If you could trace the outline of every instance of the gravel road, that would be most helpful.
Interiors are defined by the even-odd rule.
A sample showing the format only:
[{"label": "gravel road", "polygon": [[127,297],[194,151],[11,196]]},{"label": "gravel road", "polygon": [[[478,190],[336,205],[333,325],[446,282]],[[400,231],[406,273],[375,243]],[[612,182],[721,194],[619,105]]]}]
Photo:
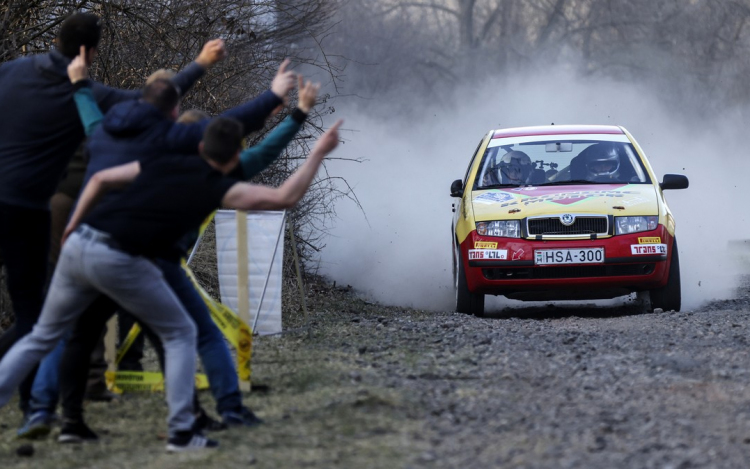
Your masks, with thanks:
[{"label": "gravel road", "polygon": [[406,403],[401,408],[410,418],[421,422],[420,432],[410,435],[422,450],[404,467],[532,467],[536,468],[629,467],[645,468],[746,467],[750,465],[750,366],[747,337],[750,326],[750,297],[744,288],[736,300],[716,302],[694,311],[640,314],[640,306],[599,307],[583,304],[531,307],[507,311],[482,319],[452,313],[422,314],[396,311],[372,317],[351,309],[349,319],[338,314],[329,337],[331,350],[348,351],[356,378],[364,389],[396,389]]},{"label": "gravel road", "polygon": [[[262,427],[217,433],[223,448],[211,454],[188,459],[164,455],[163,440],[165,409],[160,395],[128,395],[113,405],[93,404],[87,409],[91,424],[103,437],[102,443],[75,448],[60,446],[51,439],[35,443],[34,457],[16,456],[15,426],[21,418],[12,405],[0,410],[0,467],[56,468],[61,467],[213,467],[428,468],[746,468],[750,459],[750,374],[748,346],[750,295],[744,288],[734,300],[715,302],[694,311],[641,314],[638,304],[600,307],[583,303],[533,306],[501,312],[481,319],[454,313],[406,310],[369,303],[331,285],[317,284],[308,295],[314,331],[312,339],[300,333],[254,341],[253,382],[267,386],[267,392],[252,392],[245,400],[267,421]],[[288,305],[284,316],[289,328],[301,326],[301,313]]]}]

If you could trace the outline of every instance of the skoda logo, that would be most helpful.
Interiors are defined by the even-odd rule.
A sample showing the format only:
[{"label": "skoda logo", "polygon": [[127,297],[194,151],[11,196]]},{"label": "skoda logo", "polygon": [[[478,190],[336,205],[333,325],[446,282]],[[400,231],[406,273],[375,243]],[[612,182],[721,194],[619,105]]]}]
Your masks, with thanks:
[{"label": "skoda logo", "polygon": [[571,214],[565,214],[560,216],[560,220],[563,225],[566,226],[570,226],[574,223],[575,219],[575,216]]}]

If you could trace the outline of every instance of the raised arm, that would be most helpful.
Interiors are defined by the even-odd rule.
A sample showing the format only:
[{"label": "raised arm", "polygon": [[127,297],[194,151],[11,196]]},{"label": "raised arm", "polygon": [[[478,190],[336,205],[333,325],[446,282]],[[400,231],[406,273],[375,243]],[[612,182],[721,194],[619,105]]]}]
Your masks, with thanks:
[{"label": "raised arm", "polygon": [[318,139],[309,156],[293,175],[286,180],[279,188],[273,188],[243,183],[238,183],[231,187],[222,200],[222,205],[227,208],[243,210],[272,210],[292,207],[302,198],[309,187],[324,157],[337,147],[339,139],[338,129],[343,121],[339,120],[326,132]]},{"label": "raised arm", "polygon": [[100,171],[94,174],[85,187],[79,199],[75,210],[69,221],[63,235],[62,244],[67,238],[77,227],[80,223],[96,204],[102,195],[112,190],[126,186],[136,178],[140,172],[140,163],[137,161],[134,162]]},{"label": "raised arm", "polygon": [[270,115],[275,108],[282,104],[296,84],[296,73],[286,70],[290,63],[287,58],[281,64],[272,82],[270,90],[263,93],[253,100],[249,101],[229,110],[224,112],[222,116],[236,119],[242,123],[246,134],[261,129],[265,123],[265,119]]},{"label": "raised arm", "polygon": [[301,128],[307,116],[316,102],[320,84],[303,83],[303,78],[298,76],[298,101],[297,108],[262,140],[258,144],[244,150],[240,155],[240,162],[244,178],[248,180],[266,168],[279,157],[281,153],[289,144]]},{"label": "raised arm", "polygon": [[95,129],[99,126],[103,118],[103,114],[97,104],[91,89],[91,83],[88,79],[88,69],[85,57],[86,53],[85,46],[81,46],[80,54],[73,59],[67,68],[69,78],[74,87],[75,91],[73,97],[77,107],[79,115],[83,125],[86,136],[91,135]]},{"label": "raised arm", "polygon": [[182,96],[204,75],[207,70],[226,57],[226,51],[225,44],[223,39],[214,39],[207,42],[203,47],[197,58],[190,64],[172,78],[172,81]]},{"label": "raised arm", "polygon": [[[272,83],[272,88],[256,98],[225,112],[220,116],[234,118],[243,124],[245,134],[263,127],[265,120],[275,108],[282,104],[283,100],[294,87],[296,74],[290,71],[286,71],[289,61],[285,60],[281,65]],[[200,122],[191,124],[179,124],[173,125],[165,137],[165,141],[173,151],[186,154],[197,154],[198,145],[202,139],[204,131],[210,120],[205,120]]]},{"label": "raised arm", "polygon": [[[214,39],[205,44],[196,60],[190,64],[177,74],[172,80],[182,95],[183,95],[202,77],[206,70],[222,59],[226,55],[224,43],[223,39]],[[122,101],[141,98],[142,90],[123,90],[110,87],[94,81],[91,85],[91,90],[96,101],[102,111],[106,113],[112,106]]]}]

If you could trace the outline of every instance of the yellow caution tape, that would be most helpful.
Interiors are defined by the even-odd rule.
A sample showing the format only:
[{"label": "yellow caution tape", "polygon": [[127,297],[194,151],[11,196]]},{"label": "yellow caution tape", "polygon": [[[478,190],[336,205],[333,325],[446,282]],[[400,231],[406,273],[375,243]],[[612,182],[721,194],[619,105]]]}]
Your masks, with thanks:
[{"label": "yellow caution tape", "polygon": [[[182,267],[207,306],[213,320],[225,337],[237,351],[237,368],[238,378],[242,381],[251,382],[252,329],[229,308],[211,297],[198,282],[190,268],[183,259]],[[145,392],[160,391],[164,389],[162,373],[156,372],[107,372],[107,386],[114,392]],[[118,365],[141,331],[141,327],[137,323],[132,326],[127,336],[117,351],[115,361]],[[207,389],[209,385],[205,375],[196,374],[196,386],[200,389]],[[209,217],[205,224],[211,221]]]},{"label": "yellow caution tape", "polygon": [[115,365],[119,365],[121,361],[128,351],[141,331],[141,327],[138,323],[134,323],[125,339],[121,345],[118,349],[116,353],[115,361]]},{"label": "yellow caution tape", "polygon": [[[108,371],[104,373],[109,390],[120,393],[125,392],[159,392],[164,391],[164,378],[162,374],[158,372]],[[196,374],[195,379],[195,385],[197,389],[208,389],[209,385],[208,380],[205,374]]]},{"label": "yellow caution tape", "polygon": [[250,383],[251,371],[252,339],[252,332],[250,327],[229,308],[221,303],[215,300],[201,287],[190,268],[183,260],[183,267],[194,286],[206,304],[213,320],[226,338],[237,351],[237,370],[239,379]]}]

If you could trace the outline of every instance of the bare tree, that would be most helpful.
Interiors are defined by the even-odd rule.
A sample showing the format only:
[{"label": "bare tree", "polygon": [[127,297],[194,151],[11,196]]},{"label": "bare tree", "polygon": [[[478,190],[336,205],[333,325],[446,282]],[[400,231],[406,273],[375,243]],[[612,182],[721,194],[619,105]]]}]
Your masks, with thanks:
[{"label": "bare tree", "polygon": [[[181,69],[193,60],[206,40],[217,37],[226,39],[230,56],[203,78],[185,99],[183,108],[196,107],[215,115],[268,89],[277,68],[284,58],[290,58],[294,66],[316,71],[336,86],[340,81],[341,70],[322,45],[331,28],[332,3],[322,0],[180,0],[146,2],[131,0],[0,0],[0,62],[31,54],[45,52],[54,47],[55,34],[66,15],[75,11],[92,11],[102,19],[103,31],[98,57],[91,72],[95,79],[116,87],[139,88],[148,75],[159,68]],[[339,197],[353,197],[352,193],[340,189],[325,173],[315,184],[292,214],[300,249],[305,257],[322,247],[322,237],[328,218],[333,215],[334,201]],[[331,112],[333,108],[322,105],[315,108],[298,140],[260,179],[265,183],[278,184],[290,173],[307,151],[309,142],[320,133],[324,115]],[[268,122],[267,130],[285,117],[283,113]],[[249,143],[254,143],[264,136],[265,131],[250,137]],[[323,105],[330,95],[326,95],[320,98]]]},{"label": "bare tree", "polygon": [[745,105],[750,99],[750,89],[745,78],[748,71],[750,0],[723,2],[708,0],[666,0],[655,2],[648,0],[390,0],[384,3],[361,0],[339,0],[340,35],[333,48],[342,55],[356,60],[348,71],[348,86],[366,96],[403,87],[426,99],[438,99],[445,88],[506,71],[536,70],[539,65],[570,64],[584,72],[623,80],[644,82],[657,86],[664,99],[681,106],[691,103],[698,109],[720,110]]}]

